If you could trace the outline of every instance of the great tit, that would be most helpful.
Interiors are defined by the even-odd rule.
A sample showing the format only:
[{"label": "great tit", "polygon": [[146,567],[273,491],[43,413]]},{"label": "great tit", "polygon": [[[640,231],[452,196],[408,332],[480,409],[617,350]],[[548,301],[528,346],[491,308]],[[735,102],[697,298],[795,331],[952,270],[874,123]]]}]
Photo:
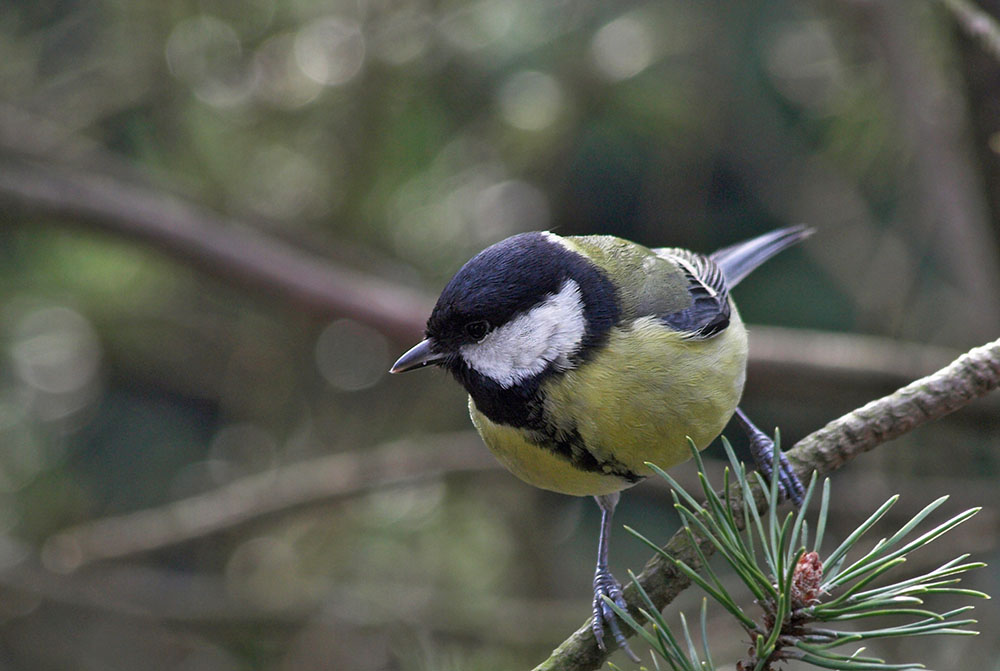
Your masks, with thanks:
[{"label": "great tit", "polygon": [[[625,607],[620,585],[608,570],[608,542],[612,517],[620,492],[651,474],[647,461],[666,469],[691,457],[688,438],[701,450],[717,437],[734,414],[748,434],[756,464],[770,477],[774,445],[738,408],[745,381],[748,348],[746,331],[729,290],[765,260],[810,235],[813,230],[799,226],[777,230],[705,256],[679,248],[650,248],[616,237],[599,235],[562,237],[549,232],[522,233],[492,245],[467,262],[445,286],[427,323],[425,339],[401,356],[390,371],[396,373],[436,364],[448,370],[468,391],[471,420],[495,457],[515,475],[536,487],[572,495],[595,497],[602,514],[594,588],[592,629],[602,649],[605,623],[621,647],[634,657],[604,596]],[[802,485],[786,459],[780,454],[779,489],[795,502],[802,501]]]}]

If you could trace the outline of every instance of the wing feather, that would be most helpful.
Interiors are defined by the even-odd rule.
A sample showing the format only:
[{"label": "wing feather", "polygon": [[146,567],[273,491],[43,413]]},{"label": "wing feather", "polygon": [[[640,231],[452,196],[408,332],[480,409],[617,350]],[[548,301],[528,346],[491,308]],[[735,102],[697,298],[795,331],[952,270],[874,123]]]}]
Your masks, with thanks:
[{"label": "wing feather", "polygon": [[726,280],[722,269],[709,257],[678,248],[661,248],[653,251],[660,257],[677,265],[683,272],[688,281],[688,289],[692,300],[690,306],[682,310],[661,316],[661,320],[672,328],[685,333],[687,338],[698,339],[706,339],[721,333],[729,324],[731,311]]}]

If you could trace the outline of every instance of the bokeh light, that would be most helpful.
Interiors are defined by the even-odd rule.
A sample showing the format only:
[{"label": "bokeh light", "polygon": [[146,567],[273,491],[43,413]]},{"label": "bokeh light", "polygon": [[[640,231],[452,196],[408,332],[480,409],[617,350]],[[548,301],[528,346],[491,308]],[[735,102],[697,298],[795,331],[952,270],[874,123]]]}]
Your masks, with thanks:
[{"label": "bokeh light", "polygon": [[433,43],[434,26],[430,15],[417,8],[404,6],[376,20],[371,27],[371,53],[381,60],[393,65],[399,66],[421,58],[429,52]]},{"label": "bokeh light", "polygon": [[295,37],[294,49],[296,60],[303,72],[312,79],[327,86],[341,85],[350,81],[359,73],[364,63],[366,50],[366,43],[359,24],[353,20],[336,17],[325,17],[314,21],[301,29]]},{"label": "bokeh light", "polygon": [[294,109],[303,107],[317,98],[324,86],[315,79],[307,76],[299,66],[295,54],[296,35],[289,33],[281,33],[269,38],[254,52],[252,65],[254,93],[257,99],[273,107],[281,109]]},{"label": "bokeh light", "polygon": [[208,104],[222,107],[235,105],[244,101],[250,94],[250,80],[244,67],[241,41],[235,30],[226,22],[208,15],[201,15],[180,21],[173,29],[167,40],[165,50],[166,60],[171,73],[189,86],[197,97]]},{"label": "bokeh light", "polygon": [[23,383],[32,412],[42,419],[48,421],[67,419],[86,408],[97,399],[100,391],[100,377],[101,351],[96,333],[91,325],[79,312],[65,306],[51,306],[28,311],[16,323],[10,348],[10,354],[15,372]]},{"label": "bokeh light", "polygon": [[816,112],[826,113],[842,89],[843,75],[832,36],[826,26],[820,21],[787,22],[775,28],[773,37],[768,43],[766,63],[770,74],[777,88],[791,101]]},{"label": "bokeh light", "polygon": [[386,374],[390,364],[388,343],[382,334],[369,327],[348,319],[342,319],[333,322],[322,331],[317,340],[315,352],[317,366],[326,381],[335,388],[345,391],[356,391],[368,388],[376,384]]},{"label": "bokeh light", "polygon": [[649,67],[655,57],[654,40],[648,23],[644,23],[634,16],[626,15],[608,23],[598,30],[591,43],[591,54],[595,65],[599,73],[612,80],[623,80],[633,77]]},{"label": "bokeh light", "polygon": [[522,130],[537,131],[547,128],[557,120],[564,107],[564,92],[556,79],[544,73],[533,71],[514,73],[502,86],[498,95],[502,116],[509,124]]},{"label": "bokeh light", "polygon": [[441,17],[439,25],[439,30],[448,43],[461,50],[471,52],[484,49],[505,37],[514,24],[519,8],[516,0],[478,0],[462,5],[457,5]]},{"label": "bokeh light", "polygon": [[477,194],[475,200],[475,220],[485,239],[501,239],[521,230],[546,230],[550,223],[550,211],[547,197],[539,188],[520,180],[505,180],[482,188]]}]

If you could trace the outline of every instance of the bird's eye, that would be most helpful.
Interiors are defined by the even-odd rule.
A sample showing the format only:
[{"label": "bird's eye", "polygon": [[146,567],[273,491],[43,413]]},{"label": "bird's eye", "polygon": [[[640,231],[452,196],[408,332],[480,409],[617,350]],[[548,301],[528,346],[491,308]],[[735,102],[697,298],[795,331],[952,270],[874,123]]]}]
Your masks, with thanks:
[{"label": "bird's eye", "polygon": [[465,332],[470,338],[478,342],[485,337],[489,330],[489,323],[484,320],[476,320],[465,325]]}]

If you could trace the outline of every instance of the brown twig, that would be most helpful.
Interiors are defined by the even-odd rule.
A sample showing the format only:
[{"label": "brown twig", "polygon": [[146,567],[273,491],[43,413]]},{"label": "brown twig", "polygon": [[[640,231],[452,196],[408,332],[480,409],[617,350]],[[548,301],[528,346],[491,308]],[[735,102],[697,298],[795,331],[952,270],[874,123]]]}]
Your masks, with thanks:
[{"label": "brown twig", "polygon": [[[910,431],[924,423],[950,413],[1000,386],[1000,339],[968,352],[944,368],[843,416],[799,441],[787,455],[801,474],[815,470],[821,475],[832,472],[860,454]],[[557,648],[535,671],[580,671],[598,669],[609,655],[598,647],[588,621]],[[689,585],[689,581],[671,562],[657,555],[648,562],[637,579],[658,609],[662,609]],[[686,535],[679,530],[664,547],[668,555],[697,567],[698,557]],[[640,603],[635,585],[630,583],[624,590],[626,599],[634,615],[639,616],[636,606]],[[713,549],[706,544],[701,549],[708,557]]]}]

